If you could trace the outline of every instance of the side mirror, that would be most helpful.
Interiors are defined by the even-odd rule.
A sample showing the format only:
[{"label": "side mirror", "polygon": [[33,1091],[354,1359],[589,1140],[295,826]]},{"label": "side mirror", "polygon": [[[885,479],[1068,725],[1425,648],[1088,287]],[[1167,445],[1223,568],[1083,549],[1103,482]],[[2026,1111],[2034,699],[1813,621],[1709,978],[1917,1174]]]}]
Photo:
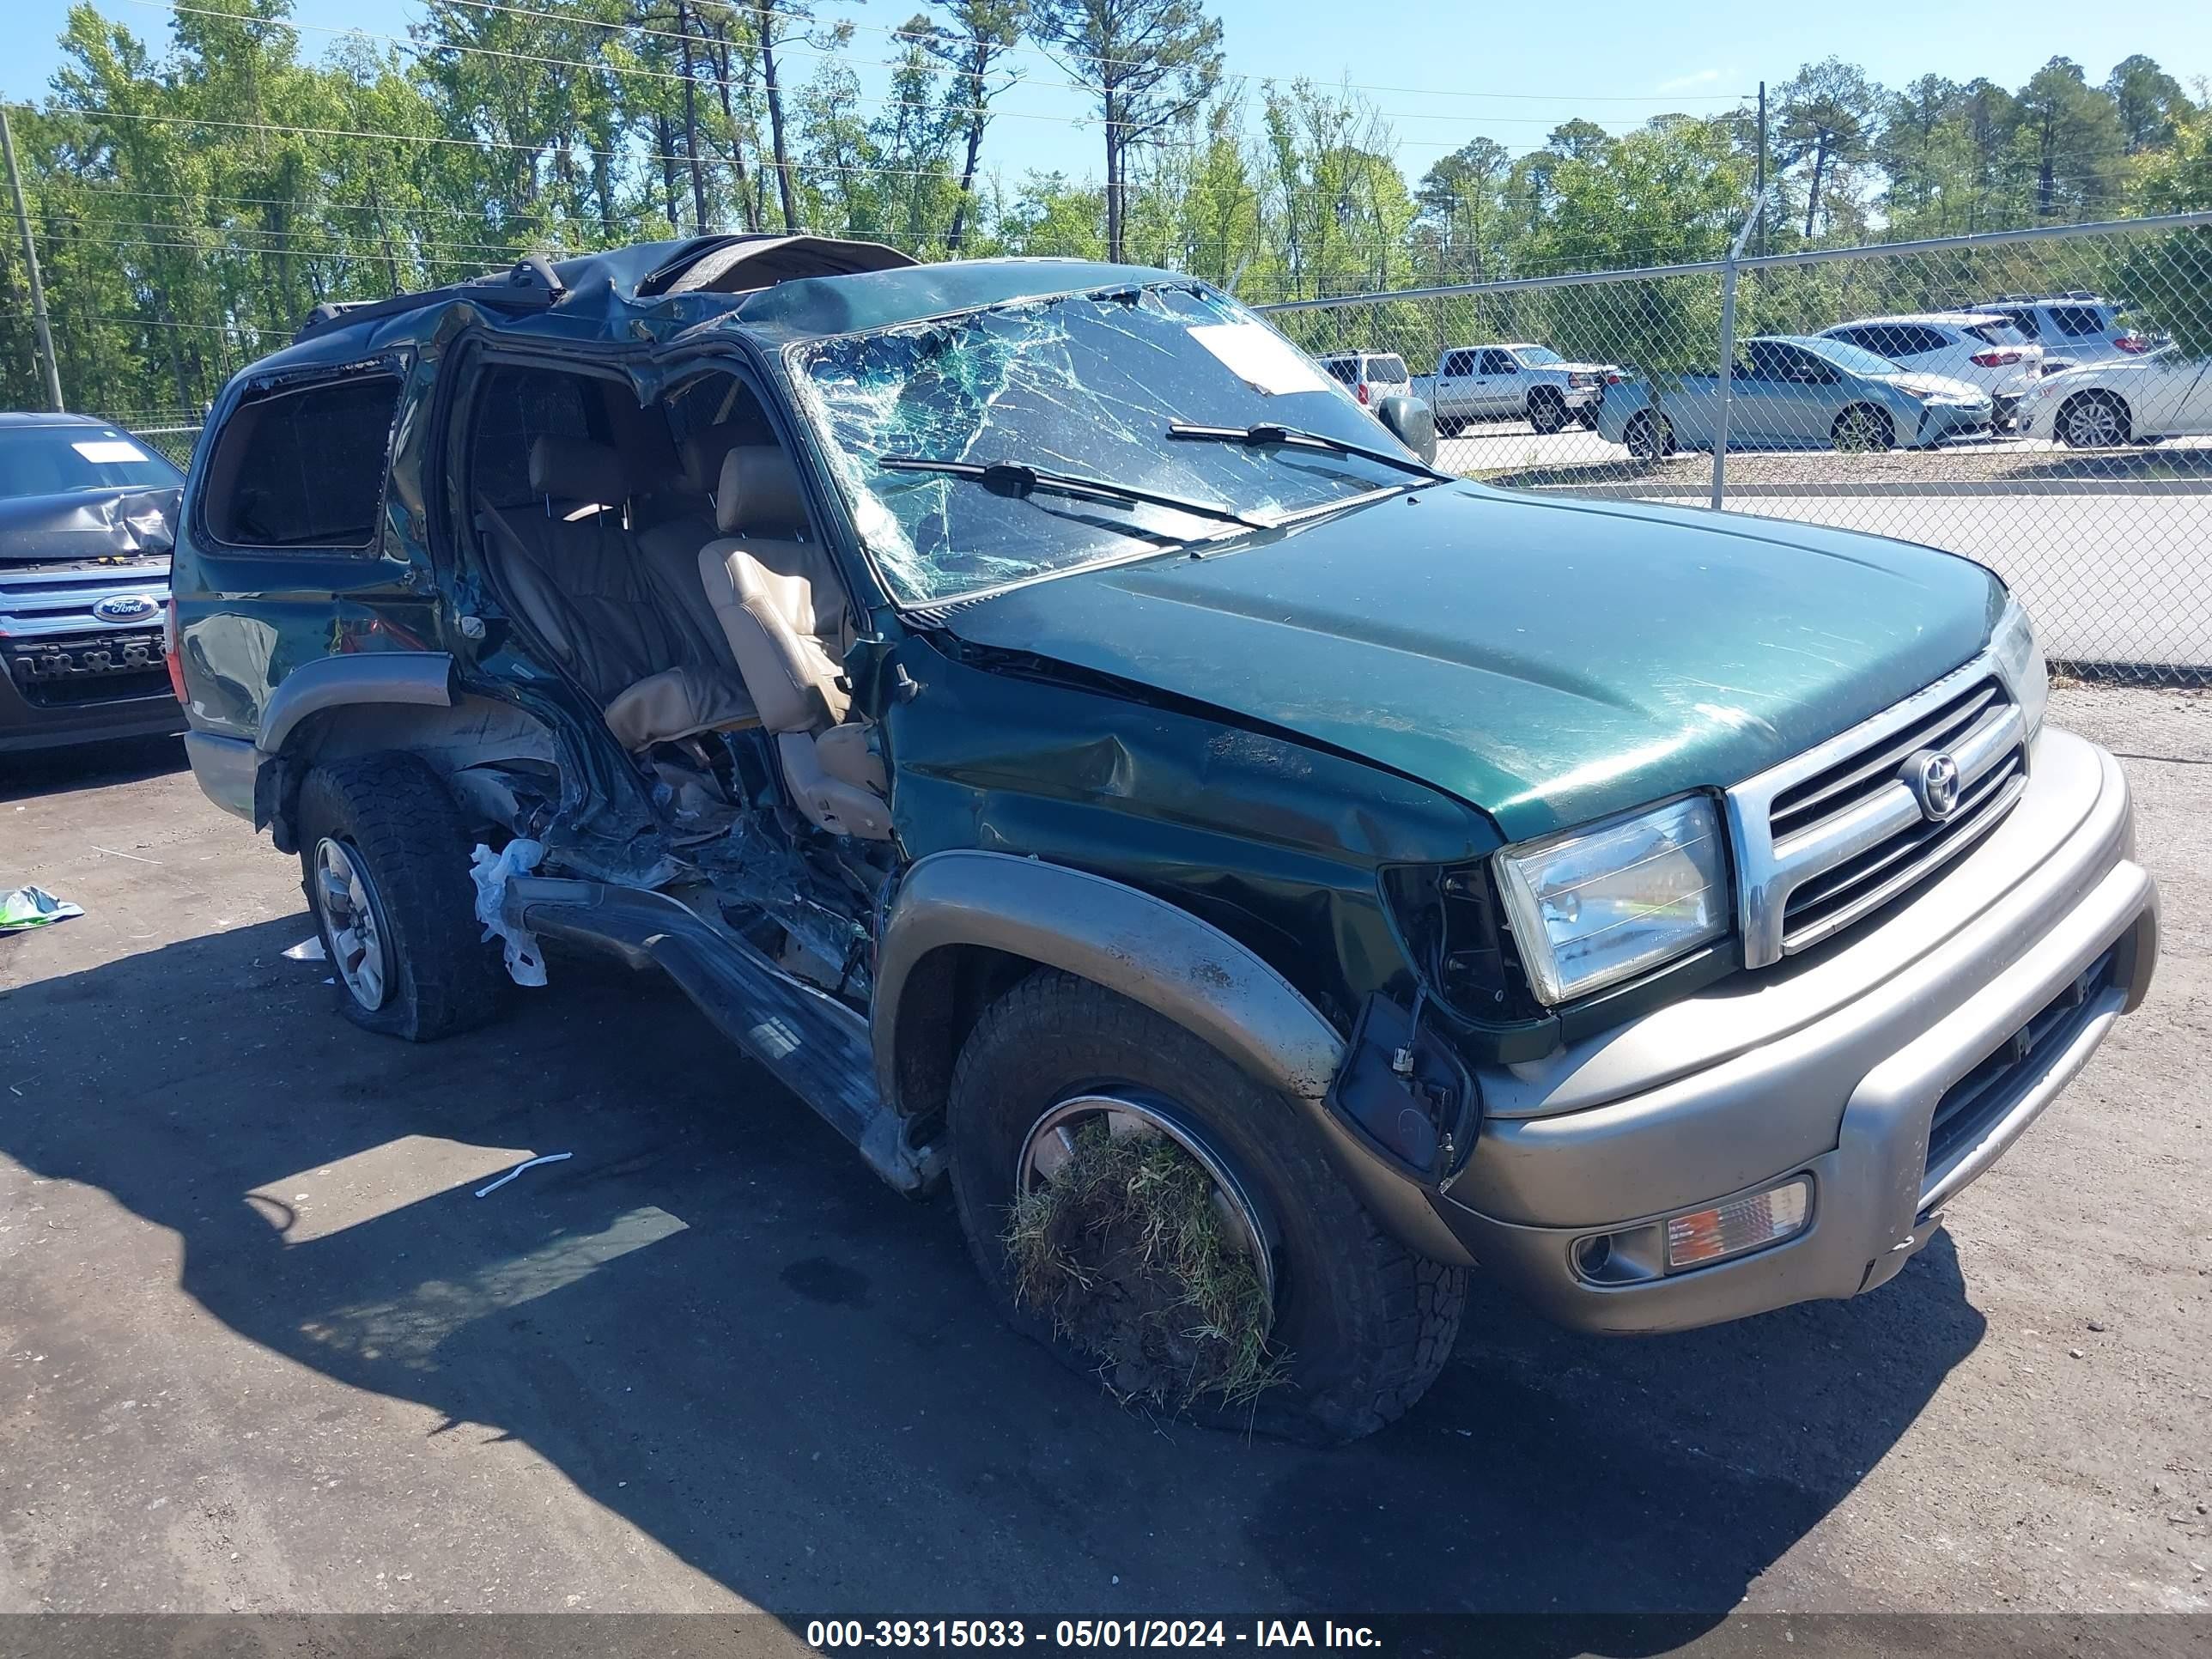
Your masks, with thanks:
[{"label": "side mirror", "polygon": [[1433,412],[1428,404],[1413,396],[1395,395],[1382,398],[1376,410],[1381,423],[1425,464],[1434,465],[1437,453],[1437,435]]}]

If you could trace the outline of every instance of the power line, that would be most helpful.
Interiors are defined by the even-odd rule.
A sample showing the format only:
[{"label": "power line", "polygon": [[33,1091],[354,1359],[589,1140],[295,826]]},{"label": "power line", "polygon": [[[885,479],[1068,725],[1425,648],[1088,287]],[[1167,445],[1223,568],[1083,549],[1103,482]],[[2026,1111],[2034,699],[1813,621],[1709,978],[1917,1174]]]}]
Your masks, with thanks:
[{"label": "power line", "polygon": [[[1684,96],[1700,100],[1738,98],[1738,94],[1697,94],[1677,95],[1589,94],[1578,90],[1560,93],[1497,92],[1468,89],[1398,87],[1345,82],[1344,89],[1412,95],[1527,100],[1679,104]],[[1018,43],[1002,50],[1043,58],[1060,65],[1066,58],[1105,67],[1146,67],[1148,60],[1115,58],[1072,50],[1063,54],[1039,46],[1024,46]],[[691,3],[734,14],[748,14],[763,20],[777,14],[771,9],[736,0],[691,0]],[[1254,81],[1293,81],[1310,76],[1243,71],[1224,76],[1223,80],[1249,83]],[[905,38],[904,29],[864,24],[848,19],[840,21],[854,31]],[[478,4],[483,0],[449,0],[450,3]],[[1075,90],[1089,90],[1078,83],[1069,83]],[[558,14],[545,14],[562,21],[570,21]]]},{"label": "power line", "polygon": [[[307,208],[315,211],[348,211],[372,213],[404,217],[430,216],[463,221],[472,216],[465,210],[447,206],[370,204],[295,198],[248,198],[210,192],[155,191],[93,185],[79,185],[75,187],[83,196],[168,201],[221,203],[236,205]],[[628,222],[657,216],[653,210],[625,210],[605,215],[594,210],[568,216],[581,222]]]}]

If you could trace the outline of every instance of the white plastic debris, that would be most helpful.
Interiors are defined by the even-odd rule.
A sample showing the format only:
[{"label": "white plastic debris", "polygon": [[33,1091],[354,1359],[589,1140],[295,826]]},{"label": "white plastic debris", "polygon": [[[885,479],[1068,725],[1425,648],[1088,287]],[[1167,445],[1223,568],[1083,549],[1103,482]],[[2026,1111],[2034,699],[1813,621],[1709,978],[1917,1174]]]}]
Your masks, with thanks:
[{"label": "white plastic debris", "polygon": [[528,1169],[539,1165],[568,1159],[573,1156],[571,1152],[564,1152],[532,1158],[520,1164],[485,1187],[476,1191],[475,1197],[481,1199],[514,1179]]},{"label": "white plastic debris", "polygon": [[496,855],[486,845],[479,843],[471,854],[471,876],[477,891],[474,914],[484,926],[483,940],[502,939],[506,968],[516,983],[528,987],[542,987],[548,983],[542,951],[533,934],[508,924],[502,915],[507,884],[512,877],[533,871],[544,855],[542,845],[534,840],[515,839]]},{"label": "white plastic debris", "polygon": [[313,935],[283,951],[283,956],[288,959],[304,962],[321,962],[326,960],[326,954],[319,935]]},{"label": "white plastic debris", "polygon": [[74,903],[58,898],[36,885],[27,885],[0,896],[0,934],[27,931],[84,915],[83,911]]}]

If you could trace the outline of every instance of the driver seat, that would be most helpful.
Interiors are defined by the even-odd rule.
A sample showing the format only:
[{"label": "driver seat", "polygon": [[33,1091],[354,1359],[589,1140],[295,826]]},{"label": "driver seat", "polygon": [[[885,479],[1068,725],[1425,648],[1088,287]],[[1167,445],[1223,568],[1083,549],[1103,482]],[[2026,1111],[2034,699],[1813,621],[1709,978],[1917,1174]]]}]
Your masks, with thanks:
[{"label": "driver seat", "polygon": [[812,538],[797,470],[779,445],[738,445],[723,456],[715,496],[717,537],[697,555],[700,576],[763,724],[775,737],[787,785],[799,808],[813,823],[833,834],[887,841],[891,834],[884,768],[870,745],[868,724],[848,718],[851,699],[839,662],[851,634],[844,592],[823,547]]}]

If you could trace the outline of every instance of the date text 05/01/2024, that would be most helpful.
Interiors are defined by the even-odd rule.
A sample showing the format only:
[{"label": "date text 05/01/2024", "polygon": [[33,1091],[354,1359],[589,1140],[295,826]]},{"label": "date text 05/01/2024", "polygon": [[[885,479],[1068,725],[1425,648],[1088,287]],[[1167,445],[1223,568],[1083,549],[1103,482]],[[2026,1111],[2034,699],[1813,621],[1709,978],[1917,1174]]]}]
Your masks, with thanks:
[{"label": "date text 05/01/2024", "polygon": [[1014,1649],[1033,1644],[1065,1649],[1245,1648],[1371,1650],[1380,1646],[1380,1638],[1370,1626],[1330,1621],[1262,1620],[1234,1627],[1224,1620],[1122,1618],[1058,1620],[1048,1626],[1020,1620],[811,1620],[805,1628],[807,1645],[823,1651],[869,1648],[955,1648]]}]

